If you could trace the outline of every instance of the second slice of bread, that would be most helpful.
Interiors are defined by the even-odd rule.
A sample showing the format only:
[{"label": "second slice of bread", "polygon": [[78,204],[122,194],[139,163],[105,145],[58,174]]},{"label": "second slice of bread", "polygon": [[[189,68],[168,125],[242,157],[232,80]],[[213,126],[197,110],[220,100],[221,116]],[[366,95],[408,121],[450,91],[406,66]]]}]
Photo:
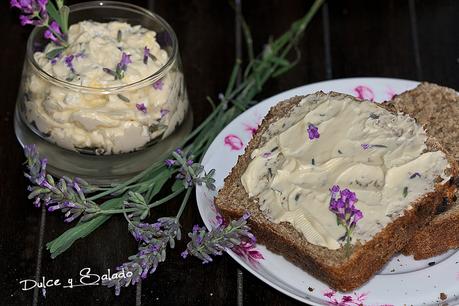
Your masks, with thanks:
[{"label": "second slice of bread", "polygon": [[[387,262],[392,256],[403,248],[417,230],[431,220],[434,213],[445,197],[451,197],[456,188],[449,181],[442,184],[435,184],[435,191],[426,193],[411,204],[412,209],[406,209],[403,215],[390,223],[370,240],[363,244],[358,243],[352,248],[351,255],[347,257],[343,248],[332,250],[309,243],[300,232],[287,222],[276,223],[270,222],[261,211],[256,198],[250,198],[241,182],[241,178],[251,160],[251,152],[263,145],[263,135],[274,122],[289,115],[293,108],[299,104],[304,97],[299,96],[280,103],[270,110],[252,139],[227,178],[215,201],[216,205],[225,218],[240,218],[246,211],[251,214],[249,223],[259,243],[264,244],[268,249],[285,257],[285,258],[335,289],[342,291],[349,291],[361,286]],[[306,97],[311,101],[319,99],[349,99],[349,96],[337,93],[331,93],[327,94],[320,92]],[[431,137],[427,138],[426,144],[429,151],[435,151],[442,150],[441,146]],[[457,173],[457,166],[452,158],[448,158],[452,174]]]},{"label": "second slice of bread", "polygon": [[[391,104],[397,111],[405,113],[416,119],[418,123],[425,126],[429,133],[433,135],[444,148],[448,150],[455,159],[459,161],[459,127],[457,123],[459,116],[459,95],[455,90],[429,83],[423,83],[414,89],[403,93],[387,103]],[[402,252],[406,255],[413,255],[415,259],[424,259],[441,254],[450,249],[459,248],[459,200],[454,200],[441,206],[436,217],[426,226],[418,230]]]}]

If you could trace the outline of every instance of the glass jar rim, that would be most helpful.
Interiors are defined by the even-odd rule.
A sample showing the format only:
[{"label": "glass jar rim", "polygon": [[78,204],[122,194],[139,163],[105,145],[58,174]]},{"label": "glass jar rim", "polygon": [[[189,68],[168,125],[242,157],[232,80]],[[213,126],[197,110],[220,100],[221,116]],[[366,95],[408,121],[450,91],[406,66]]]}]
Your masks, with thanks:
[{"label": "glass jar rim", "polygon": [[138,81],[132,83],[109,87],[92,87],[79,85],[62,80],[50,74],[41,68],[33,56],[34,52],[33,43],[35,37],[40,31],[40,27],[35,27],[32,31],[28,39],[26,56],[31,65],[39,75],[55,85],[89,93],[108,94],[132,90],[146,86],[162,78],[168,72],[175,62],[178,55],[178,43],[176,35],[171,26],[160,16],[144,8],[133,4],[116,1],[89,1],[69,6],[70,13],[88,9],[101,7],[122,9],[141,14],[146,17],[159,23],[169,34],[171,39],[172,51],[171,55],[165,64],[159,69],[152,74]]}]

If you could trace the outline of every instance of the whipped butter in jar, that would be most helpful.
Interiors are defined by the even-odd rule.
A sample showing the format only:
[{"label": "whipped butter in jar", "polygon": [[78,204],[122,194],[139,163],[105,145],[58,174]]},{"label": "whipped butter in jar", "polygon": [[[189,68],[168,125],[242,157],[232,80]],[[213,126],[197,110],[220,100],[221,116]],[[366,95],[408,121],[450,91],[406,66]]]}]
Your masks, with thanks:
[{"label": "whipped butter in jar", "polygon": [[98,1],[78,4],[70,7],[70,25],[67,38],[68,47],[59,52],[53,52],[58,46],[43,39],[43,28],[35,28],[29,39],[20,92],[19,91],[15,123],[16,133],[21,144],[36,143],[42,155],[48,157],[51,172],[88,178],[100,177],[104,181],[131,176],[141,171],[170,151],[181,144],[191,129],[192,121],[175,33],[163,19],[144,9],[127,3]]}]

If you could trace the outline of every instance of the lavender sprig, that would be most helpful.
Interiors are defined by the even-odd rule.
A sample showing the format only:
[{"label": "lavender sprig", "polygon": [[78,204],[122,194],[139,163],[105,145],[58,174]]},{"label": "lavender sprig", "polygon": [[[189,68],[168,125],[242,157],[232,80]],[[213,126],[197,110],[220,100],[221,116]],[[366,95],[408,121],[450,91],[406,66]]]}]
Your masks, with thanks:
[{"label": "lavender sprig", "polygon": [[49,212],[60,210],[65,214],[65,222],[70,222],[81,216],[81,221],[86,221],[92,219],[100,210],[99,206],[95,203],[87,199],[85,194],[90,192],[95,188],[80,178],[71,179],[64,176],[56,183],[53,177],[46,173],[47,159],[40,159],[37,149],[35,145],[27,145],[24,149],[28,172],[24,174],[32,184],[28,188],[29,193],[28,199],[34,199],[34,205],[39,208],[43,202]]},{"label": "lavender sprig", "polygon": [[138,283],[141,279],[145,279],[150,274],[154,273],[160,263],[165,261],[166,257],[166,251],[168,244],[171,248],[175,248],[175,240],[181,240],[181,235],[180,226],[175,217],[165,217],[157,220],[157,222],[152,224],[146,223],[129,224],[129,230],[136,240],[140,242],[137,254],[128,257],[129,261],[124,263],[116,269],[119,271],[124,271],[127,277],[104,281],[102,284],[108,287],[115,287],[115,295],[119,295],[121,287],[125,287]]},{"label": "lavender sprig", "polygon": [[255,236],[250,232],[250,228],[247,224],[247,220],[250,216],[247,212],[239,220],[233,220],[227,225],[220,216],[219,220],[221,220],[213,230],[207,231],[205,227],[201,227],[196,224],[188,235],[192,239],[187,245],[187,249],[180,254],[184,259],[190,255],[197,257],[205,264],[213,261],[212,256],[216,256],[221,255],[225,249],[232,249],[238,254],[246,257],[250,260],[262,259],[264,257],[257,251],[253,249],[256,243]]},{"label": "lavender sprig", "polygon": [[193,161],[193,156],[189,154],[185,154],[181,149],[177,148],[176,150],[172,152],[173,159],[165,159],[165,165],[170,168],[175,166],[179,167],[178,173],[176,177],[177,180],[182,182],[184,187],[187,188],[191,187],[194,185],[200,185],[205,184],[207,188],[211,190],[215,190],[215,180],[213,177],[215,173],[215,169],[210,170],[207,174],[204,170],[204,167],[199,163]]},{"label": "lavender sprig", "polygon": [[[46,0],[10,0],[11,7],[19,9],[22,14],[19,18],[22,26],[31,25],[39,27],[45,27],[44,37],[50,40],[61,47],[56,50],[61,51],[68,46],[66,34],[68,30],[68,22],[69,8],[63,4],[61,0],[56,1],[57,7],[50,1]],[[55,56],[55,50],[51,51]]]},{"label": "lavender sprig", "polygon": [[122,57],[120,61],[116,66],[115,70],[103,67],[103,71],[113,76],[114,76],[115,80],[120,80],[124,78],[126,70],[127,70],[128,64],[131,64],[132,62],[130,58],[131,56],[124,52],[123,51],[122,56]]},{"label": "lavender sprig", "polygon": [[[355,207],[355,204],[358,200],[355,193],[348,189],[340,190],[340,187],[338,185],[334,185],[330,190],[331,194],[331,198],[329,206],[329,210],[336,214],[338,225],[345,226],[345,235],[341,239],[346,241],[345,247],[346,251],[346,255],[349,256],[350,252],[350,242],[351,244],[353,230],[355,229],[357,222],[363,218],[363,215],[361,211]],[[339,193],[339,199],[337,197]]]}]

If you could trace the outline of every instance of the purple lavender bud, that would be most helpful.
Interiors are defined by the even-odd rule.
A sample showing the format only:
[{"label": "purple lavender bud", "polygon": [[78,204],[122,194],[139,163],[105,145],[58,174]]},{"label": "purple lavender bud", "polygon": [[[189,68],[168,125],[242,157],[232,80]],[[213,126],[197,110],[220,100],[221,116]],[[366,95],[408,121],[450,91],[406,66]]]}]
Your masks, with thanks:
[{"label": "purple lavender bud", "polygon": [[139,103],[141,104],[136,104],[136,108],[140,111],[146,114],[147,113],[147,109],[145,105],[143,104],[145,103]]},{"label": "purple lavender bud", "polygon": [[28,14],[30,14],[34,13],[34,9],[32,5],[34,1],[30,0],[11,0],[10,3],[11,7],[13,7],[17,8],[21,10],[25,13]]},{"label": "purple lavender bud", "polygon": [[49,39],[55,43],[59,43],[59,42],[62,38],[62,33],[58,24],[56,23],[58,22],[53,21],[49,26],[48,30],[45,31],[44,36],[47,39]]},{"label": "purple lavender bud", "polygon": [[143,61],[146,66],[148,63],[148,59],[150,54],[150,50],[146,45],[144,49]]},{"label": "purple lavender bud", "polygon": [[267,158],[272,156],[272,153],[270,152],[266,152],[262,154],[263,159],[264,158]]},{"label": "purple lavender bud", "polygon": [[340,187],[338,185],[334,185],[330,190],[333,194],[335,194],[339,192],[340,191]]},{"label": "purple lavender bud", "polygon": [[155,90],[162,90],[164,85],[164,83],[162,79],[159,80],[153,83],[153,85],[152,85]]},{"label": "purple lavender bud", "polygon": [[320,137],[319,130],[318,132],[318,127],[317,127],[313,124],[309,124],[307,129],[308,135],[310,140],[317,139]]},{"label": "purple lavender bud", "polygon": [[150,246],[150,251],[153,252],[158,252],[160,250],[160,246],[156,244],[154,244]]},{"label": "purple lavender bud", "polygon": [[183,155],[183,152],[181,148],[176,148],[175,151],[177,154],[182,155]]},{"label": "purple lavender bud", "polygon": [[223,216],[219,213],[217,213],[216,218],[216,224],[217,228],[225,225],[225,222]]},{"label": "purple lavender bud", "polygon": [[199,225],[195,224],[192,229],[193,233],[197,233],[201,229]]},{"label": "purple lavender bud", "polygon": [[181,257],[184,259],[187,258],[187,257],[189,254],[187,250],[186,250],[181,253]]},{"label": "purple lavender bud", "polygon": [[176,161],[171,159],[167,159],[164,161],[166,166],[170,168],[171,167],[174,165],[175,165]]},{"label": "purple lavender bud", "polygon": [[53,206],[49,206],[48,208],[48,212],[52,212],[56,210],[60,209],[60,205],[57,205]]},{"label": "purple lavender bud", "polygon": [[243,219],[246,220],[250,218],[250,213],[249,212],[245,212],[243,215]]},{"label": "purple lavender bud", "polygon": [[156,222],[156,223],[151,224],[152,228],[156,230],[156,231],[160,231],[161,229],[162,224],[160,222]]},{"label": "purple lavender bud", "polygon": [[40,207],[40,198],[38,197],[36,197],[33,203],[35,207],[38,207],[36,208]]},{"label": "purple lavender bud", "polygon": [[66,65],[70,70],[72,73],[76,73],[75,72],[73,64],[73,61],[75,57],[74,55],[68,55],[70,56],[66,56],[64,60]]},{"label": "purple lavender bud", "polygon": [[194,161],[192,160],[187,160],[186,164],[189,166],[193,165]]},{"label": "purple lavender bud", "polygon": [[365,150],[369,149],[371,146],[370,144],[361,144],[361,147]]},{"label": "purple lavender bud", "polygon": [[130,55],[129,55],[124,52],[123,51],[121,60],[117,65],[117,70],[119,70],[126,71],[127,69],[128,64],[132,63],[131,58],[130,60]]},{"label": "purple lavender bud", "polygon": [[185,175],[185,180],[188,186],[191,187],[193,186],[193,181],[191,177],[187,175],[186,177]]},{"label": "purple lavender bud", "polygon": [[77,207],[74,203],[67,201],[63,203],[63,207],[66,208],[75,208]]},{"label": "purple lavender bud", "polygon": [[28,16],[24,15],[20,15],[19,18],[20,20],[20,24],[23,26],[31,24],[32,26],[34,23],[34,21]]},{"label": "purple lavender bud", "polygon": [[363,218],[363,214],[360,210],[356,209],[355,209],[353,214],[353,218],[354,220],[352,221],[356,223]]},{"label": "purple lavender bud", "polygon": [[64,220],[65,223],[69,223],[75,220],[76,216],[73,216],[69,217],[65,219]]}]

